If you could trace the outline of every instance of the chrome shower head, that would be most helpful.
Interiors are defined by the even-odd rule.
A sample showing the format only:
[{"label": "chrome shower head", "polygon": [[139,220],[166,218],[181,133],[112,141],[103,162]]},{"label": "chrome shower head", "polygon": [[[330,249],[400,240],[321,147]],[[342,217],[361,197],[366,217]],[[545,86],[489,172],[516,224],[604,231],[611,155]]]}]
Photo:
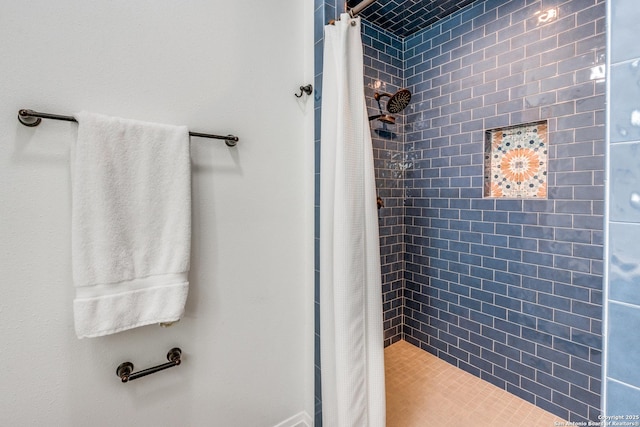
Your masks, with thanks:
[{"label": "chrome shower head", "polygon": [[374,93],[374,99],[379,102],[380,98],[385,96],[390,98],[387,103],[387,110],[389,113],[396,114],[400,112],[407,107],[411,99],[411,92],[407,89],[401,89],[394,94],[384,93]]}]

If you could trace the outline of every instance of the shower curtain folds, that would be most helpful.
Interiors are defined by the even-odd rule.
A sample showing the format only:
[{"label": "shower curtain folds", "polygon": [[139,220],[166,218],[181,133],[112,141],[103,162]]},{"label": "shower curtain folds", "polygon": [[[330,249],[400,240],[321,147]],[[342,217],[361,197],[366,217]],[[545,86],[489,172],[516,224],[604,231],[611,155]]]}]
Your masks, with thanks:
[{"label": "shower curtain folds", "polygon": [[345,12],[339,21],[325,27],[321,138],[320,238],[320,334],[323,423],[324,427],[385,427],[385,397],[381,281],[379,239],[372,143],[364,95],[363,64],[360,18],[351,19]]}]

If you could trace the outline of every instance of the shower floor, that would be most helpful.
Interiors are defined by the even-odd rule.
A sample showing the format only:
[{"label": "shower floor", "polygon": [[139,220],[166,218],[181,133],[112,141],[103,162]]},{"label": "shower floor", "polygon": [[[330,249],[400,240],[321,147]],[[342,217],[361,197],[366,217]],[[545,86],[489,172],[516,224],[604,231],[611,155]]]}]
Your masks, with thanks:
[{"label": "shower floor", "polygon": [[387,404],[387,427],[421,427],[428,426],[451,427],[490,427],[503,426],[548,427],[564,424],[564,420],[454,366],[404,341],[398,341],[385,349],[386,398]]}]

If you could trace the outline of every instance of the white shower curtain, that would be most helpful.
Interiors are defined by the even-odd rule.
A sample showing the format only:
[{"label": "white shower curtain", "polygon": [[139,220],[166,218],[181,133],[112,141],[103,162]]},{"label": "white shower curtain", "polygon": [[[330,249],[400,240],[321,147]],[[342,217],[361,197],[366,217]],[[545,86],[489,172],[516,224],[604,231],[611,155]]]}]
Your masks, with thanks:
[{"label": "white shower curtain", "polygon": [[373,152],[364,94],[363,65],[360,18],[353,19],[347,14],[342,14],[339,22],[325,27],[322,99],[320,222],[320,311],[322,410],[324,427],[384,427],[386,422],[380,257]]}]

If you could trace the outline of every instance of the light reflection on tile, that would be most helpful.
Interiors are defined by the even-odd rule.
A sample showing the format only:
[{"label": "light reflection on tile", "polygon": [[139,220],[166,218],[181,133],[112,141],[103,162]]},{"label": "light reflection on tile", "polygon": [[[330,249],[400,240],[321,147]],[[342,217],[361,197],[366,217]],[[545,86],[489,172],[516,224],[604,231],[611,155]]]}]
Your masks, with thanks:
[{"label": "light reflection on tile", "polygon": [[611,223],[609,239],[610,269],[609,297],[613,300],[640,305],[640,251],[637,249],[640,241],[640,224],[625,224]]},{"label": "light reflection on tile", "polygon": [[640,222],[640,143],[625,143],[623,144],[612,144],[610,151],[610,172],[611,176],[610,193],[610,221]]},{"label": "light reflection on tile", "polygon": [[625,385],[616,381],[608,380],[607,389],[608,389],[607,410],[607,416],[629,416],[634,417],[640,415],[640,390]]},{"label": "light reflection on tile", "polygon": [[611,120],[610,131],[610,139],[612,143],[638,140],[640,137],[640,60],[636,60],[631,62],[613,65],[611,68],[611,97],[617,101],[610,105]]},{"label": "light reflection on tile", "polygon": [[635,331],[640,330],[640,308],[610,302],[609,305],[609,322],[608,332],[609,336],[608,343],[608,377],[623,381],[629,384],[640,388],[640,372],[637,368],[640,364],[640,341],[636,340]]},{"label": "light reflection on tile", "polygon": [[640,57],[640,45],[638,42],[637,9],[638,5],[637,0],[617,0],[612,3],[611,10],[612,11],[611,22],[615,22],[616,25],[611,25],[611,45],[616,47],[612,52],[612,61],[617,62]]}]

